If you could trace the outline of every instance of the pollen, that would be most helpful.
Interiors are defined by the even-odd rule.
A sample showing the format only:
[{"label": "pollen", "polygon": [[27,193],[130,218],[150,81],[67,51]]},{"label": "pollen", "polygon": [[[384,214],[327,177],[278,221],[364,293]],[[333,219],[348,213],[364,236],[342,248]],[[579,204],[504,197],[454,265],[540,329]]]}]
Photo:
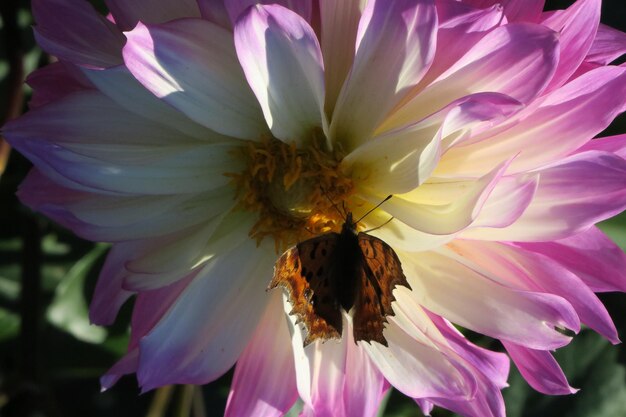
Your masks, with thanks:
[{"label": "pollen", "polygon": [[237,191],[238,207],[236,208],[258,213],[258,219],[248,234],[259,243],[266,238],[273,238],[277,253],[296,243],[327,232],[340,230],[345,214],[345,204],[353,192],[353,181],[340,171],[340,162],[343,156],[340,150],[328,151],[321,140],[313,140],[305,146],[298,148],[295,143],[286,143],[270,136],[257,142],[249,142],[243,147],[237,150],[245,161],[245,168],[242,172],[224,174],[232,179]]}]

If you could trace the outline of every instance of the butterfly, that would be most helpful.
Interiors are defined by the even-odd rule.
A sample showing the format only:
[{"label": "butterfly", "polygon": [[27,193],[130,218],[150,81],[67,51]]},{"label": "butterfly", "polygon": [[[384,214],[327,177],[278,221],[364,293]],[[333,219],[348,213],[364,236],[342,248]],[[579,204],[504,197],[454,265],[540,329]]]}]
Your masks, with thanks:
[{"label": "butterfly", "polygon": [[268,289],[280,286],[287,290],[292,309],[289,313],[296,316],[296,323],[304,323],[308,333],[304,343],[304,347],[316,340],[323,341],[334,338],[341,338],[343,323],[341,309],[347,312],[354,308],[353,319],[353,334],[355,342],[362,341],[368,342],[375,341],[387,347],[383,331],[388,316],[394,316],[391,304],[395,299],[391,291],[399,284],[410,289],[397,255],[391,247],[382,240],[363,232],[358,233],[351,213],[348,212],[340,233],[331,232],[300,242],[283,253],[275,265],[273,278]]}]

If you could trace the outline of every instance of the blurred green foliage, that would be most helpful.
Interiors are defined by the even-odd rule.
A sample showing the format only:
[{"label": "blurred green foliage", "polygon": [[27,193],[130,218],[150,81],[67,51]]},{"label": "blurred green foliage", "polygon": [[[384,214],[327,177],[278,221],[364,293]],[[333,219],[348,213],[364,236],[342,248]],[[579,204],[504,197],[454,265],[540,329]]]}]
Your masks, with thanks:
[{"label": "blurred green foliage", "polygon": [[[205,387],[164,388],[141,396],[132,376],[124,378],[110,392],[100,393],[98,378],[126,351],[131,305],[125,305],[115,325],[105,329],[91,325],[88,319],[88,303],[108,246],[83,241],[20,205],[14,195],[30,164],[17,153],[12,153],[6,171],[0,178],[0,355],[0,416],[14,417],[55,416],[69,417],[126,416],[179,416],[192,414],[199,417],[222,415],[233,371]],[[585,330],[568,346],[555,353],[572,386],[582,389],[575,396],[551,397],[538,394],[527,385],[517,370],[512,368],[509,387],[504,392],[509,417],[626,417],[626,348],[613,346],[591,331]],[[31,32],[32,18],[27,0],[3,0],[0,47],[0,115],[6,115],[10,82],[10,48],[18,44],[24,55],[25,74],[45,64],[47,57],[35,46]],[[422,416],[414,402],[393,390],[385,399],[386,406],[379,415],[389,417]],[[602,294],[602,298],[623,336],[626,328],[626,296],[621,294]],[[626,30],[626,3],[621,0],[603,2],[603,20],[612,26]],[[626,214],[602,223],[601,228],[626,250]],[[604,134],[626,132],[626,118],[622,115]],[[483,337],[473,337],[474,342],[498,350],[498,344]],[[7,16],[13,16],[19,31],[8,34]],[[549,8],[565,8],[571,1],[548,1]],[[433,413],[433,417],[449,417],[454,414],[437,408]],[[29,89],[23,86],[27,101]],[[297,416],[297,406],[290,415]],[[105,10],[100,1],[97,8]],[[14,15],[9,5],[16,7]]]}]

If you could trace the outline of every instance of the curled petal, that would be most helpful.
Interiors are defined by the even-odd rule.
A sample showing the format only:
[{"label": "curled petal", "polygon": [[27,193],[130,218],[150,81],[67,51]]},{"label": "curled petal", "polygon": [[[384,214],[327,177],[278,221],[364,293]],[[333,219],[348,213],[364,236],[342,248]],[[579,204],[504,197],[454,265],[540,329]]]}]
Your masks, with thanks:
[{"label": "curled petal", "polygon": [[465,231],[463,236],[480,239],[493,240],[534,241],[560,239],[585,230],[600,221],[612,217],[626,208],[626,160],[613,154],[597,151],[591,151],[573,155],[554,164],[536,171],[539,175],[539,184],[532,201],[522,215],[512,225],[502,228],[479,228]]},{"label": "curled petal", "polygon": [[486,161],[496,162],[515,156],[508,173],[525,172],[560,159],[582,146],[592,137],[604,130],[626,105],[626,69],[617,67],[604,67],[587,73],[546,96],[538,105],[523,110],[512,119],[491,131],[487,130],[471,140],[475,143],[450,149],[437,168],[436,175],[445,177],[472,176],[485,172]]},{"label": "curled petal", "polygon": [[343,161],[346,170],[352,171],[352,177],[364,181],[368,187],[382,190],[394,194],[401,194],[415,189],[431,176],[438,163],[443,148],[450,146],[478,124],[495,121],[504,117],[519,107],[519,103],[507,96],[483,93],[469,96],[458,100],[439,112],[417,123],[384,133],[363,144],[345,157]]},{"label": "curled petal", "polygon": [[[471,225],[476,219],[489,196],[501,178],[510,161],[506,161],[495,168],[488,174],[476,181],[462,182],[458,184],[452,183],[448,184],[428,183],[409,193],[396,196],[385,204],[385,211],[410,226],[422,232],[434,235],[450,235],[462,231]],[[383,199],[373,193],[365,197],[374,205]],[[439,195],[428,195],[432,191],[439,191]],[[437,197],[443,199],[438,201]],[[454,199],[449,199],[452,195]]]}]

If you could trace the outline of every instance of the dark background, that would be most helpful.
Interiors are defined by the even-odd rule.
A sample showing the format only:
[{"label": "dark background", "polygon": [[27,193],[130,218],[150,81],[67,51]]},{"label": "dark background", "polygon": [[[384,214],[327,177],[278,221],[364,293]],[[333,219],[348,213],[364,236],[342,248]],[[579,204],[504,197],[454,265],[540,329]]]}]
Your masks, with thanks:
[{"label": "dark background", "polygon": [[[216,381],[203,387],[167,387],[140,396],[134,377],[123,378],[111,391],[100,393],[98,378],[125,352],[131,305],[125,305],[115,325],[105,329],[89,325],[86,315],[87,307],[107,247],[83,241],[19,204],[13,194],[29,167],[29,162],[13,151],[0,181],[0,417],[98,417],[218,416],[222,415],[233,371]],[[626,417],[626,347],[611,345],[592,332],[583,330],[569,346],[555,353],[572,386],[582,390],[574,396],[550,397],[533,392],[513,367],[509,387],[504,392],[509,417]],[[25,74],[46,63],[48,58],[34,44],[31,27],[33,23],[29,3],[25,1],[1,0],[0,57],[0,121],[15,117],[23,111],[30,91],[19,82]],[[383,415],[393,417],[422,416],[414,402],[395,391],[387,399]],[[603,23],[626,31],[626,0],[604,0],[602,14]],[[602,294],[602,298],[615,321],[622,337],[626,334],[626,294]],[[626,215],[605,222],[601,227],[624,248],[626,244]],[[603,135],[626,133],[626,118],[622,115]],[[467,334],[476,343],[494,349],[500,349],[499,344],[479,335]],[[572,1],[548,1],[548,9],[566,8]],[[433,415],[437,417],[452,416],[448,411],[436,409]],[[0,147],[0,168],[4,166],[3,151]]]}]

